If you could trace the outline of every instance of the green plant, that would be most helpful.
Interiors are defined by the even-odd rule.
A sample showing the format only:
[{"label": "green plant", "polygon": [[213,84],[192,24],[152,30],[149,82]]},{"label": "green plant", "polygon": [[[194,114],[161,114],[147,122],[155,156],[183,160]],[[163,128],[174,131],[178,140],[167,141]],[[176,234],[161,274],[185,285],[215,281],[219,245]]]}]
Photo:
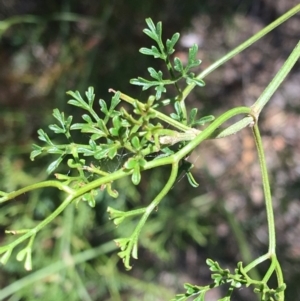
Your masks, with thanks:
[{"label": "green plant", "polygon": [[[159,205],[161,201],[173,186],[181,172],[185,172],[191,185],[197,188],[197,184],[191,172],[193,166],[188,161],[188,155],[206,139],[226,137],[239,131],[248,126],[252,127],[260,162],[267,214],[269,237],[269,249],[267,253],[248,264],[238,263],[234,273],[220,267],[218,263],[208,258],[207,262],[212,272],[213,284],[202,287],[186,284],[186,293],[177,295],[173,300],[186,300],[193,296],[197,300],[204,300],[205,293],[213,287],[229,283],[228,294],[221,300],[229,300],[233,289],[252,285],[262,300],[284,300],[285,285],[280,265],[277,259],[276,250],[275,224],[269,182],[261,139],[257,122],[261,111],[300,56],[300,42],[296,47],[277,74],[256,102],[250,107],[239,107],[231,109],[215,119],[211,116],[197,117],[197,108],[187,109],[185,100],[195,86],[204,87],[204,77],[296,13],[300,10],[300,4],[290,11],[196,76],[191,69],[199,65],[196,45],[190,48],[186,67],[179,58],[172,59],[174,47],[179,38],[179,34],[175,34],[164,44],[162,40],[162,26],[160,22],[155,25],[150,18],[146,20],[148,27],[143,32],[158,44],[149,48],[141,48],[141,53],[163,60],[166,64],[170,76],[167,80],[162,71],[149,68],[150,80],[139,77],[131,80],[131,84],[138,85],[144,90],[154,88],[156,95],[150,95],[146,102],[142,102],[123,93],[109,89],[114,94],[109,105],[103,100],[99,100],[100,114],[94,108],[95,95],[93,88],[89,88],[84,99],[79,92],[67,92],[71,99],[68,103],[85,111],[81,122],[73,123],[72,115],[67,117],[56,108],[52,113],[58,123],[48,126],[56,135],[63,135],[66,142],[60,145],[43,130],[38,131],[39,139],[44,142],[45,146],[33,145],[31,160],[44,153],[57,155],[55,159],[47,168],[50,174],[67,159],[67,165],[71,172],[67,174],[55,173],[56,180],[39,182],[9,193],[1,192],[0,202],[4,203],[26,192],[47,187],[54,187],[67,194],[61,205],[40,223],[31,229],[7,230],[6,233],[21,236],[0,249],[1,261],[4,265],[9,259],[15,247],[28,240],[28,244],[17,253],[17,259],[24,262],[25,269],[32,270],[32,248],[36,234],[74,202],[78,207],[79,201],[86,201],[90,207],[95,207],[95,197],[100,190],[106,190],[111,197],[118,198],[118,193],[113,187],[114,181],[130,175],[132,184],[139,185],[143,171],[169,165],[171,170],[169,177],[164,186],[148,206],[125,212],[108,207],[107,211],[117,227],[126,219],[136,219],[141,216],[129,237],[122,237],[115,240],[121,250],[118,254],[122,259],[126,268],[131,269],[130,259],[138,257],[138,243],[141,232],[149,216]],[[268,260],[272,262],[262,279],[252,279],[249,273],[258,265]],[[124,161],[118,169],[111,173],[103,167],[103,162],[116,160],[125,151],[128,159]],[[90,137],[87,144],[77,144],[73,139],[72,131],[79,131]],[[175,96],[167,99],[161,99],[169,85],[175,86],[177,92]],[[222,130],[219,128],[234,116],[242,116],[241,120]],[[278,284],[275,289],[269,287],[268,282],[274,273]],[[160,110],[167,105],[173,107],[174,112],[168,116]],[[121,100],[133,106],[131,112],[125,107],[120,107]],[[200,130],[195,127],[206,125],[205,129]],[[99,161],[99,167],[89,163]],[[186,82],[186,87],[182,89],[182,81]]]}]

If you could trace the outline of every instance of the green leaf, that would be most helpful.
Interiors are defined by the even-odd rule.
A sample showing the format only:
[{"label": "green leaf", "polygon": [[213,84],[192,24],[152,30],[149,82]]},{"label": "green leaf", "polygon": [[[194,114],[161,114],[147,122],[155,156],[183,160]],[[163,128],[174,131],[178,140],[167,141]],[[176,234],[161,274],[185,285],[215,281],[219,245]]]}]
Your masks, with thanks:
[{"label": "green leaf", "polygon": [[149,88],[157,85],[158,83],[155,81],[150,81],[145,79],[141,77],[136,78],[138,79],[134,78],[130,80],[130,84],[141,86],[143,91],[149,89]]},{"label": "green leaf", "polygon": [[54,133],[58,134],[67,132],[66,131],[66,129],[62,128],[61,129],[58,125],[54,124],[51,124],[53,125],[49,125],[49,129],[51,129]]},{"label": "green leaf", "polygon": [[29,249],[26,255],[26,260],[25,258],[24,266],[25,270],[30,271],[32,270],[32,262],[31,249]]},{"label": "green leaf", "polygon": [[159,58],[164,59],[164,55],[162,55],[156,46],[152,46],[151,49],[149,48],[144,47],[140,48],[139,52],[145,55],[151,55],[155,57],[153,58]]},{"label": "green leaf", "polygon": [[199,288],[198,288],[191,284],[187,283],[184,285],[184,286],[186,290],[186,293],[189,295],[195,294],[195,293],[199,292]]},{"label": "green leaf", "polygon": [[135,168],[138,164],[138,163],[135,158],[132,158],[128,159],[125,163],[123,167],[128,170],[131,170]]},{"label": "green leaf", "polygon": [[83,123],[76,123],[72,124],[72,127],[71,125],[70,130],[82,130],[83,128],[87,128],[88,124],[89,126],[93,126],[94,124],[92,118],[91,119],[90,115],[84,114],[81,116],[82,118],[87,124]]},{"label": "green leaf", "polygon": [[[101,144],[103,145],[98,146],[94,154],[95,159],[100,160],[105,158],[109,155],[108,154],[112,155],[113,153],[116,154],[117,152],[118,151],[113,151],[111,150],[117,147],[117,146],[113,144],[111,145]],[[112,156],[111,160],[113,158]]]},{"label": "green leaf", "polygon": [[155,86],[155,89],[157,91],[155,96],[156,100],[159,100],[161,97],[162,93],[165,93],[166,91],[166,89],[162,83],[160,86],[159,84],[156,88]]},{"label": "green leaf", "polygon": [[8,249],[1,257],[0,259],[0,263],[4,265],[7,263],[11,255],[12,251],[12,249]]},{"label": "green leaf", "polygon": [[53,144],[48,135],[41,129],[40,129],[37,131],[38,135],[38,139],[47,143],[51,145],[53,145]]},{"label": "green leaf", "polygon": [[201,60],[197,59],[196,58],[198,50],[198,48],[197,44],[195,44],[190,48],[189,49],[188,63],[186,69],[187,70],[188,70],[201,64]]},{"label": "green leaf", "polygon": [[117,137],[119,136],[119,130],[115,128],[111,128],[109,131],[112,136]]},{"label": "green leaf", "polygon": [[140,158],[138,161],[139,166],[143,168],[146,164],[147,162],[144,158]]},{"label": "green leaf", "polygon": [[109,159],[113,160],[112,159],[117,155],[118,145],[114,145],[111,147],[110,148],[107,154],[109,158]]},{"label": "green leaf", "polygon": [[86,124],[82,126],[81,131],[83,133],[91,133],[95,134],[94,138],[91,138],[95,140],[102,137],[106,137],[107,135],[102,130],[98,129],[95,125],[91,126],[91,125]]},{"label": "green leaf", "polygon": [[54,161],[48,166],[47,171],[48,174],[52,173],[59,165],[62,161],[63,160],[63,156],[61,156],[56,160]]},{"label": "green leaf", "polygon": [[188,180],[191,186],[195,188],[199,186],[199,185],[194,178],[191,172],[190,171],[186,173]]},{"label": "green leaf", "polygon": [[95,95],[94,92],[94,88],[92,87],[88,87],[88,89],[85,94],[88,100],[89,106],[92,107],[94,102]]},{"label": "green leaf", "polygon": [[166,44],[167,51],[168,55],[171,55],[175,50],[173,48],[175,44],[176,44],[179,39],[180,35],[179,33],[175,33],[172,37],[171,40],[167,39]]},{"label": "green leaf", "polygon": [[162,78],[162,72],[160,71],[157,72],[155,69],[150,67],[148,70],[150,74],[150,76],[156,80],[157,81],[150,81],[140,77],[132,79],[130,81],[131,84],[136,85],[142,86],[142,90],[146,90],[150,88],[150,87],[157,86],[155,87],[156,93],[156,97],[155,95],[156,100],[159,100],[161,98],[161,94],[166,92],[166,88],[164,86],[165,84]]},{"label": "green leaf", "polygon": [[28,249],[26,246],[25,248],[18,252],[18,253],[16,257],[17,260],[19,261],[23,261],[28,251]]},{"label": "green leaf", "polygon": [[152,20],[151,18],[147,18],[146,20],[147,26],[148,24],[149,29],[145,29],[142,31],[152,39],[156,41],[157,42],[159,42],[161,38],[162,32],[162,23],[160,22],[159,21],[155,27],[155,25]]},{"label": "green leaf", "polygon": [[139,139],[137,136],[134,136],[131,141],[132,146],[138,151],[141,147]]},{"label": "green leaf", "polygon": [[132,251],[128,246],[132,238],[122,238],[114,240],[116,243],[119,248],[120,246],[121,252],[118,253],[118,256],[123,260],[125,268],[128,270],[129,270],[132,268],[129,263],[130,259],[130,252]]},{"label": "green leaf", "polygon": [[38,146],[40,145],[33,144],[32,146],[33,150],[30,155],[30,158],[33,162],[35,158],[36,157],[42,153],[43,151],[43,147]]},{"label": "green leaf", "polygon": [[56,146],[52,146],[54,147],[49,147],[47,150],[48,153],[55,154],[64,154],[65,151],[61,149]]},{"label": "green leaf", "polygon": [[100,99],[99,102],[100,106],[100,110],[105,114],[108,114],[108,110],[106,102],[102,99]]},{"label": "green leaf", "polygon": [[134,185],[138,185],[139,184],[141,179],[140,166],[137,164],[134,168],[134,170],[131,177],[132,182]]},{"label": "green leaf", "polygon": [[195,121],[194,121],[193,125],[201,125],[201,126],[214,120],[216,118],[212,115],[207,115],[209,116],[205,116]]},{"label": "green leaf", "polygon": [[189,116],[189,124],[190,126],[194,125],[195,120],[198,110],[197,108],[192,108],[194,109],[191,109]]},{"label": "green leaf", "polygon": [[181,61],[178,57],[175,57],[174,60],[174,69],[179,72],[183,75],[185,70],[184,71],[183,65]]},{"label": "green leaf", "polygon": [[116,107],[120,102],[121,101],[120,98],[121,93],[118,91],[119,92],[115,93],[111,100],[110,112],[111,113]]},{"label": "green leaf", "polygon": [[180,116],[182,115],[182,111],[179,101],[177,101],[174,103],[174,107],[177,115]]},{"label": "green leaf", "polygon": [[93,120],[91,119],[90,115],[86,114],[83,114],[82,117],[82,119],[88,123],[89,124],[93,124]]},{"label": "green leaf", "polygon": [[111,207],[108,207],[107,210],[108,214],[109,212],[110,218],[110,220],[111,218],[116,226],[117,226],[123,222],[126,217],[126,212],[117,210]]},{"label": "green leaf", "polygon": [[97,124],[100,129],[105,133],[106,133],[107,136],[109,133],[109,132],[103,120],[101,119],[99,120],[98,120]]},{"label": "green leaf", "polygon": [[121,125],[121,120],[119,116],[114,116],[113,121],[112,119],[113,125],[114,127],[110,129],[109,128],[109,132],[111,133],[111,135],[116,137],[120,136],[120,132],[122,124]]},{"label": "green leaf", "polygon": [[159,82],[162,82],[163,81],[162,76],[162,72],[160,71],[157,72],[154,68],[150,67],[147,69],[151,77],[155,79]]},{"label": "green leaf", "polygon": [[188,85],[193,84],[197,85],[197,86],[201,87],[205,86],[205,82],[203,80],[199,79],[198,80],[195,76],[194,78],[194,74],[189,74],[186,78],[186,82]]},{"label": "green leaf", "polygon": [[185,301],[190,297],[185,295],[185,294],[179,294],[175,296],[176,297],[171,300],[172,301]]},{"label": "green leaf", "polygon": [[183,119],[183,114],[179,101],[176,101],[174,104],[174,108],[176,112],[177,113],[171,113],[170,116],[173,120],[174,119],[180,121]]},{"label": "green leaf", "polygon": [[86,156],[95,156],[95,153],[100,150],[101,150],[101,147],[96,144],[94,140],[90,139],[89,142],[89,144],[90,148],[82,146],[78,147],[80,146],[77,147],[77,152],[79,153],[83,153],[85,157]]},{"label": "green leaf", "polygon": [[72,121],[73,116],[69,116],[66,120],[64,114],[64,113],[59,111],[58,109],[54,109],[53,111],[53,115],[59,122],[61,126],[65,133],[67,131]]},{"label": "green leaf", "polygon": [[97,194],[96,190],[92,190],[92,191],[87,193],[83,195],[82,199],[87,202],[90,207],[94,208],[96,204],[95,198],[95,194],[96,196]]},{"label": "green leaf", "polygon": [[208,259],[207,258],[206,263],[209,267],[209,269],[213,272],[218,271],[222,271],[222,270],[219,265],[218,262],[216,262],[210,259]]},{"label": "green leaf", "polygon": [[112,187],[111,183],[107,184],[106,185],[106,190],[109,195],[114,198],[117,198],[119,195],[118,191],[114,189],[112,189]]},{"label": "green leaf", "polygon": [[201,119],[196,120],[196,117],[198,110],[197,108],[193,108],[190,112],[189,117],[189,126],[194,127],[192,126],[198,125],[203,126],[203,125],[212,121],[216,118],[212,115],[205,116],[200,118]]},{"label": "green leaf", "polygon": [[121,118],[121,126],[122,128],[126,128],[131,127],[131,124],[125,119]]},{"label": "green leaf", "polygon": [[89,110],[89,104],[87,104],[81,96],[81,95],[78,91],[74,92],[73,91],[69,91],[66,93],[75,99],[73,99],[69,100],[68,103],[69,104],[82,108],[86,110]]}]

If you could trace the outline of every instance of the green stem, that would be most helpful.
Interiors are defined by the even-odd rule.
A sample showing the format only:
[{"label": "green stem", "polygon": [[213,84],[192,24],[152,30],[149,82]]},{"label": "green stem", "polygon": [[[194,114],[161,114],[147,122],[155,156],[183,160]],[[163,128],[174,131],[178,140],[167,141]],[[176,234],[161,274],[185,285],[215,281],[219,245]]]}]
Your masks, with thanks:
[{"label": "green stem", "polygon": [[270,256],[274,254],[275,254],[276,245],[276,241],[275,226],[273,209],[272,204],[272,200],[270,187],[267,168],[264,153],[261,136],[260,135],[259,129],[257,124],[255,124],[253,128],[253,132],[257,149],[258,155],[261,171],[263,186],[264,194],[265,198],[266,210],[268,224],[269,240],[269,248],[268,252]]},{"label": "green stem", "polygon": [[275,269],[276,265],[276,261],[272,260],[275,258],[271,257],[271,264],[268,270],[267,271],[267,272],[263,278],[262,282],[267,283],[272,275]]},{"label": "green stem", "polygon": [[38,183],[33,184],[12,192],[3,194],[2,193],[3,197],[0,198],[0,203],[3,203],[16,197],[27,192],[41,188],[51,187],[55,187],[71,195],[75,193],[75,190],[74,190],[68,186],[58,181],[51,180],[49,181],[45,181]]},{"label": "green stem", "polygon": [[[188,154],[194,150],[202,141],[210,137],[215,130],[219,127],[225,122],[234,116],[241,114],[251,114],[251,109],[247,107],[239,107],[230,110],[226,112],[216,119],[203,131],[198,135],[184,147],[179,151],[175,154],[170,156],[147,162],[143,168],[143,170],[147,170],[164,165],[169,165],[178,162]],[[101,186],[103,184],[109,183],[126,176],[130,175],[133,171],[126,171],[121,169],[117,171],[102,178],[93,181],[87,184],[76,191],[73,196],[76,198],[91,190]]]},{"label": "green stem", "polygon": [[244,271],[247,272],[253,269],[254,267],[267,260],[270,259],[270,255],[271,254],[267,253],[263,255],[258,258],[257,258],[249,264],[244,268]]},{"label": "green stem", "polygon": [[[143,169],[146,170],[154,168],[163,165],[168,165],[174,162],[178,162],[189,153],[193,151],[194,148],[204,140],[210,137],[218,127],[219,127],[225,122],[232,117],[239,114],[247,114],[251,113],[250,108],[244,107],[240,107],[229,110],[219,117],[204,130],[200,133],[196,137],[177,153],[171,156],[154,160],[147,162]],[[14,198],[22,194],[39,188],[50,187],[55,187],[73,196],[74,199],[82,195],[91,190],[101,186],[103,184],[109,183],[126,176],[130,175],[133,171],[125,171],[121,169],[111,174],[107,174],[106,176],[89,183],[79,189],[75,191],[75,190],[62,183],[58,181],[46,181],[27,186],[14,192],[2,194],[3,195],[0,199],[0,204]]]},{"label": "green stem", "polygon": [[[47,181],[29,186],[14,192],[8,194],[0,199],[2,202],[19,195],[25,192],[39,188],[51,186],[56,187],[70,194],[58,208],[37,226],[26,233],[10,244],[7,245],[0,248],[0,253],[3,253],[10,249],[11,250],[17,245],[38,232],[42,228],[49,223],[63,211],[73,200],[78,198],[91,190],[99,188],[103,184],[111,183],[112,182],[123,177],[130,175],[132,171],[126,171],[121,169],[113,173],[89,183],[75,191],[67,186],[57,181]],[[160,193],[146,210],[141,221],[145,219],[155,207],[154,205],[159,203],[161,199],[170,189],[170,185],[172,186],[176,178],[179,161],[183,158],[195,148],[204,140],[208,138],[216,129],[233,116],[240,114],[250,114],[250,108],[244,107],[238,107],[228,111],[219,117],[212,123],[192,141],[175,154],[168,157],[157,159],[146,163],[143,169],[146,170],[164,165],[172,165],[172,172],[168,182]]]},{"label": "green stem", "polygon": [[[172,167],[171,173],[167,182],[161,191],[147,207],[144,213],[136,227],[132,235],[132,239],[131,239],[127,248],[131,250],[135,247],[134,246],[137,242],[140,233],[143,227],[149,216],[152,212],[159,204],[164,196],[169,192],[176,180],[176,179],[178,172],[178,162],[173,162]],[[130,256],[127,256],[124,263],[126,268],[130,268]]]},{"label": "green stem", "polygon": [[[233,57],[247,48],[255,42],[260,39],[275,28],[287,20],[300,11],[300,3],[293,8],[273,22],[240,45],[218,60],[206,69],[200,73],[197,77],[197,79],[202,79],[219,67],[225,63]],[[184,100],[195,86],[195,84],[190,84],[184,89],[183,94],[183,98]]]},{"label": "green stem", "polygon": [[251,116],[246,116],[246,117],[223,130],[219,131],[216,131],[211,138],[222,138],[235,134],[242,129],[249,126],[254,122],[254,118]]},{"label": "green stem", "polygon": [[249,114],[251,113],[251,109],[247,107],[238,107],[230,110],[224,113],[216,119],[203,131],[193,140],[174,155],[174,158],[178,157],[181,159],[187,155],[191,152],[204,140],[210,137],[214,132],[217,129],[224,123],[228,120],[234,116],[242,114]]},{"label": "green stem", "polygon": [[[187,131],[190,130],[190,127],[181,123],[162,113],[152,108],[150,108],[149,111],[149,113],[154,113],[156,118],[160,119],[162,121],[167,123],[172,126],[173,126],[178,129],[183,131]],[[121,99],[133,105],[137,101],[142,108],[146,106],[145,105],[137,100],[123,93],[121,93],[120,96]],[[116,93],[113,89],[109,89],[109,93],[110,92]]]},{"label": "green stem", "polygon": [[283,65],[276,75],[270,83],[257,100],[252,107],[252,111],[257,120],[261,111],[266,104],[282,82],[289,73],[292,68],[300,57],[300,41],[299,41],[288,58]]},{"label": "green stem", "polygon": [[[258,153],[262,177],[263,187],[265,199],[267,218],[268,223],[269,241],[269,246],[268,253],[259,258],[255,260],[245,268],[245,271],[250,270],[256,265],[262,262],[267,259],[271,259],[271,265],[268,270],[263,280],[263,281],[267,282],[275,269],[278,284],[278,288],[284,285],[284,281],[282,272],[280,264],[277,259],[276,254],[276,233],[274,215],[272,204],[272,200],[270,186],[269,182],[267,169],[261,137],[257,123],[253,126],[253,132]],[[279,301],[284,301],[284,290],[279,293]]]},{"label": "green stem", "polygon": [[35,235],[38,232],[45,226],[48,224],[62,212],[63,212],[66,207],[72,202],[74,198],[72,194],[70,194],[59,207],[46,218],[35,227],[31,229],[20,237],[14,241],[4,246],[0,247],[0,254],[1,254],[10,249],[12,250],[13,248],[28,238]]},{"label": "green stem", "polygon": [[[275,270],[278,283],[278,286],[282,286],[285,285],[284,280],[284,279],[281,267],[279,262],[278,261],[277,256],[274,255],[274,260],[276,260],[276,265]],[[284,299],[284,292],[280,292],[280,298],[282,298],[278,301],[283,301]]]}]

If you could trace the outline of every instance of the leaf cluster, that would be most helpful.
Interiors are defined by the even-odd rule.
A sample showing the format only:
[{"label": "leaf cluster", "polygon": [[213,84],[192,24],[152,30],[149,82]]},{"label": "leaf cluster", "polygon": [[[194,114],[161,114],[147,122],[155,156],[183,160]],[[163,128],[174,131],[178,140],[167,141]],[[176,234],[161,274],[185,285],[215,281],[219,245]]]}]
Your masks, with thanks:
[{"label": "leaf cluster", "polygon": [[179,40],[180,34],[175,32],[171,39],[167,39],[165,45],[162,40],[162,24],[160,21],[155,25],[150,17],[146,21],[148,27],[142,31],[153,40],[156,42],[157,46],[152,45],[151,48],[142,47],[139,51],[143,54],[152,56],[157,59],[161,59],[165,62],[171,78],[167,79],[163,79],[163,73],[161,70],[157,71],[153,68],[149,66],[148,71],[151,79],[149,80],[140,77],[129,80],[131,84],[141,86],[142,90],[146,90],[154,86],[156,93],[155,97],[158,101],[164,93],[167,91],[165,86],[175,84],[182,79],[185,79],[187,85],[194,84],[203,87],[205,84],[203,80],[196,78],[194,73],[189,70],[200,65],[201,61],[197,57],[198,47],[195,43],[189,50],[188,59],[185,67],[183,63],[177,56],[172,60],[171,56],[175,51],[174,47]]},{"label": "leaf cluster", "polygon": [[236,268],[232,274],[229,269],[224,269],[220,267],[219,263],[210,259],[207,259],[206,262],[209,268],[212,273],[211,277],[214,282],[209,285],[203,286],[199,286],[188,283],[185,284],[184,287],[187,291],[183,294],[179,294],[174,297],[171,301],[185,301],[189,300],[200,301],[205,301],[205,294],[211,289],[225,284],[229,284],[226,295],[217,301],[230,301],[232,294],[235,289],[239,289],[243,286],[245,287],[254,286],[254,292],[260,295],[260,301],[274,301],[279,300],[279,293],[285,291],[285,284],[281,285],[275,289],[270,288],[267,284],[265,280],[255,280],[250,277],[244,267],[242,262],[238,263]]},{"label": "leaf cluster", "polygon": [[[120,92],[118,92],[112,97],[109,108],[103,99],[99,99],[100,110],[104,114],[104,118],[100,118],[98,113],[94,111],[93,106],[95,94],[91,86],[86,93],[87,101],[84,100],[79,92],[67,92],[73,98],[68,101],[69,104],[80,108],[88,112],[88,114],[82,114],[82,122],[71,124],[73,117],[64,118],[64,113],[55,108],[53,115],[61,125],[50,125],[49,128],[56,134],[63,134],[67,139],[67,144],[56,144],[41,128],[38,132],[38,137],[41,141],[45,142],[46,146],[33,145],[33,150],[31,154],[31,160],[43,153],[56,154],[60,156],[50,164],[47,170],[49,174],[55,170],[67,155],[73,157],[69,163],[69,167],[82,170],[85,165],[86,157],[91,157],[97,161],[106,160],[114,160],[118,154],[124,150],[132,155],[131,159],[123,165],[124,169],[132,171],[132,182],[137,185],[140,181],[140,172],[146,162],[144,158],[147,154],[159,150],[159,145],[155,146],[154,139],[157,130],[161,129],[162,125],[158,123],[150,123],[155,116],[148,112],[151,107],[151,103],[141,107],[139,103],[135,103],[133,112],[136,116],[134,117],[123,108],[117,110],[116,108],[120,102]],[[73,143],[72,136],[72,131],[78,130],[82,133],[90,136],[89,143],[85,145]],[[103,170],[103,175],[107,175],[107,171]]]}]

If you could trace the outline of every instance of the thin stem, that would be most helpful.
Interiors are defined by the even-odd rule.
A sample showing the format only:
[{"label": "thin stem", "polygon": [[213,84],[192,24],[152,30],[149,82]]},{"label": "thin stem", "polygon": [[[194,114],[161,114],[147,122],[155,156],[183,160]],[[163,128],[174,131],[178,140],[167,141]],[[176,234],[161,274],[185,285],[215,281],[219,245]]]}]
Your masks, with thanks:
[{"label": "thin stem", "polygon": [[[200,73],[197,77],[197,79],[202,79],[204,78],[213,71],[225,63],[233,57],[247,48],[254,43],[260,39],[275,28],[287,20],[300,11],[300,3],[293,8],[273,22],[240,45],[221,58],[206,69]],[[184,89],[183,94],[183,98],[184,100],[195,86],[195,84],[190,84]]]},{"label": "thin stem", "polygon": [[33,184],[12,192],[3,194],[1,193],[3,195],[0,199],[0,203],[3,203],[16,197],[27,192],[41,188],[51,187],[55,187],[71,195],[75,193],[75,190],[74,190],[68,186],[58,181],[51,180],[49,181],[45,181],[38,183]]},{"label": "thin stem", "polygon": [[258,155],[261,171],[263,186],[264,194],[265,198],[266,210],[268,224],[269,240],[269,249],[268,253],[271,255],[275,254],[276,244],[276,236],[275,229],[274,214],[272,204],[272,200],[270,187],[267,168],[265,158],[262,142],[262,141],[257,123],[253,127],[253,132],[257,149]]},{"label": "thin stem", "polygon": [[275,93],[279,86],[288,74],[299,58],[300,56],[300,41],[299,41],[288,58],[283,65],[276,75],[254,104],[252,107],[252,111],[257,120],[261,111],[266,104],[274,93]]},{"label": "thin stem", "polygon": [[174,156],[182,158],[187,155],[191,152],[204,140],[208,138],[213,134],[215,130],[221,126],[221,125],[234,116],[242,114],[249,114],[251,113],[251,109],[247,107],[238,107],[230,110],[224,113],[219,117],[213,121],[210,125],[193,140],[174,155]]},{"label": "thin stem", "polygon": [[244,271],[247,272],[254,268],[254,267],[267,260],[270,259],[270,255],[271,254],[267,253],[263,255],[253,261],[244,268]]},{"label": "thin stem", "polygon": [[246,117],[223,130],[219,131],[216,131],[213,136],[213,137],[218,138],[222,138],[235,134],[242,129],[249,126],[254,122],[254,118],[251,116],[246,116]]},{"label": "thin stem", "polygon": [[[152,108],[150,108],[149,111],[149,113],[154,113],[156,118],[157,118],[173,126],[178,129],[183,131],[187,131],[190,130],[190,127],[181,123],[162,113]],[[141,107],[145,107],[145,105],[137,100],[123,93],[120,93],[120,98],[125,101],[133,105],[136,102],[138,102]],[[113,89],[109,89],[109,93],[110,92],[116,93]]]},{"label": "thin stem", "polygon": [[273,260],[275,258],[271,257],[271,264],[268,270],[267,271],[267,272],[263,278],[262,282],[267,283],[272,275],[275,269],[277,263]]},{"label": "thin stem", "polygon": [[[128,247],[130,249],[134,248],[135,243],[136,245],[137,240],[142,228],[147,220],[149,216],[152,212],[159,204],[163,198],[170,190],[173,186],[174,182],[175,183],[178,172],[178,162],[173,162],[172,167],[171,173],[167,182],[161,191],[147,207],[144,213],[136,227],[132,235],[133,239],[130,240]],[[129,261],[131,257],[127,257],[125,261],[125,265],[126,267],[130,267]]]},{"label": "thin stem", "polygon": [[[22,193],[42,187],[54,186],[67,192],[69,195],[58,208],[37,226],[26,233],[10,244],[7,245],[0,248],[0,253],[3,253],[8,250],[12,250],[17,245],[38,232],[42,228],[49,223],[63,211],[73,200],[78,198],[88,192],[99,187],[103,184],[109,183],[126,176],[130,175],[132,171],[126,171],[121,169],[111,174],[110,174],[87,184],[75,191],[63,184],[57,181],[48,181],[29,186],[12,193],[6,195],[4,198],[8,199],[16,196]],[[208,138],[216,129],[233,116],[240,114],[250,114],[250,108],[244,107],[239,107],[228,111],[219,117],[212,123],[192,141],[175,154],[168,157],[147,162],[143,168],[145,170],[164,165],[172,164],[172,171],[169,180],[160,193],[147,208],[140,222],[144,222],[150,213],[160,201],[163,196],[169,191],[175,181],[178,170],[178,162],[188,154],[204,140]]]},{"label": "thin stem", "polygon": [[59,207],[46,218],[35,227],[30,230],[14,241],[8,244],[1,247],[0,248],[0,254],[5,252],[7,250],[12,249],[19,244],[28,238],[29,238],[34,235],[55,218],[72,202],[74,198],[73,195],[69,195]]}]

